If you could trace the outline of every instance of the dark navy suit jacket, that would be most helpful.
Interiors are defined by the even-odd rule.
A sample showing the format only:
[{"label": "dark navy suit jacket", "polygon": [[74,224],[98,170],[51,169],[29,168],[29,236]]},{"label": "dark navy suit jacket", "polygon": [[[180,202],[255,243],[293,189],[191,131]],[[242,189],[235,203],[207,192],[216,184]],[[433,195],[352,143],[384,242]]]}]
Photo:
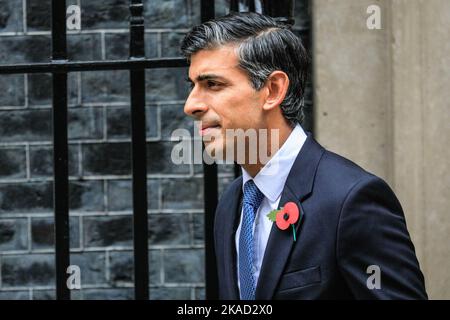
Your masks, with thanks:
[{"label": "dark navy suit jacket", "polygon": [[[352,162],[323,148],[309,135],[296,159],[285,184],[279,207],[290,201],[296,202],[302,214],[296,224],[297,242],[293,241],[292,227],[283,232],[273,224],[264,256],[256,291],[256,299],[427,299],[424,281],[407,228],[401,206],[394,193],[383,180],[367,172]],[[215,217],[214,236],[220,299],[239,299],[237,283],[235,236],[241,211],[242,177],[232,182],[219,201]],[[367,268],[372,265],[379,266],[380,289],[367,287],[368,278],[375,273]]]}]

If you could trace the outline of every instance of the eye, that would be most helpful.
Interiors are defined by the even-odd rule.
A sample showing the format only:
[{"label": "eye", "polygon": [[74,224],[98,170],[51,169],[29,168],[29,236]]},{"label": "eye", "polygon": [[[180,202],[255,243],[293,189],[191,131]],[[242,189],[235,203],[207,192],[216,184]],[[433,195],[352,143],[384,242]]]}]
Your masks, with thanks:
[{"label": "eye", "polygon": [[208,80],[207,83],[208,88],[216,88],[220,87],[220,84],[214,81]]}]

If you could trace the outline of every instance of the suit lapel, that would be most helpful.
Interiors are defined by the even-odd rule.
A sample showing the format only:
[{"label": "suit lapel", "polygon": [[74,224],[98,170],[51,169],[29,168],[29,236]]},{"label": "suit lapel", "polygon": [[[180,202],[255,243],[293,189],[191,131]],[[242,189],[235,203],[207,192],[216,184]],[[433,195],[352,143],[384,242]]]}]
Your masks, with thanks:
[{"label": "suit lapel", "polygon": [[[295,226],[298,242],[298,232],[304,219],[305,214],[300,202],[308,196],[311,192],[317,167],[324,150],[318,143],[314,141],[309,132],[308,136],[292,167],[285,184],[278,208],[282,207],[288,202],[292,202],[296,203],[300,210],[300,216]],[[274,223],[271,229],[261,268],[255,295],[256,299],[272,299],[278,283],[290,254],[294,242],[292,232],[279,230],[275,223]]]}]

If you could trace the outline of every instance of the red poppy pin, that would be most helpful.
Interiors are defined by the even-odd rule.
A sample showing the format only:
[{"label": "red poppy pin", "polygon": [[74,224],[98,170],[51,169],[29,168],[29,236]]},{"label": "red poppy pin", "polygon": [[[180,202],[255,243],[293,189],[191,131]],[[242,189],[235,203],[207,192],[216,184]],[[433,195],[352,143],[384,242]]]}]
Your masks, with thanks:
[{"label": "red poppy pin", "polygon": [[296,237],[295,228],[294,224],[298,221],[299,215],[299,209],[296,204],[297,203],[291,202],[284,204],[286,205],[278,210],[272,210],[267,216],[272,222],[276,222],[277,227],[282,230],[286,230],[291,224],[293,232],[294,242],[296,241]]}]

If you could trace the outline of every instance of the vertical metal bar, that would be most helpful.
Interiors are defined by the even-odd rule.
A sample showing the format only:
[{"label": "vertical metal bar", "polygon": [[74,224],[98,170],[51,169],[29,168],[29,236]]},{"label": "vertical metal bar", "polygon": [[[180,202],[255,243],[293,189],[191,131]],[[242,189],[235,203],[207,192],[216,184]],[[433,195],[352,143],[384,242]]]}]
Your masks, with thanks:
[{"label": "vertical metal bar", "polygon": [[255,1],[253,0],[248,0],[248,11],[251,12],[255,12]]},{"label": "vertical metal bar", "polygon": [[[218,299],[218,287],[217,266],[214,245],[214,233],[213,235],[215,212],[217,206],[218,198],[218,189],[217,166],[215,163],[209,165],[203,162],[204,184],[204,202],[205,214],[204,218],[205,246],[205,281],[206,293],[205,295],[207,300],[214,300]],[[201,0],[201,21],[204,22],[215,18],[214,0]]]},{"label": "vertical metal bar", "polygon": [[230,0],[230,8],[229,6],[230,12],[239,12],[239,0]]},{"label": "vertical metal bar", "polygon": [[[53,73],[52,78],[53,84],[53,139],[54,175],[53,194],[55,227],[55,251],[56,273],[56,296],[58,300],[70,300],[70,291],[66,284],[67,269],[70,263],[69,232],[69,210],[68,201],[69,197],[68,178],[68,145],[67,122],[67,73]],[[52,0],[52,60],[56,63],[59,61],[67,59],[66,48],[66,4],[65,0]]]},{"label": "vertical metal bar", "polygon": [[[130,89],[131,111],[132,149],[133,203],[134,258],[134,267],[135,299],[140,300],[149,300],[149,277],[148,272],[149,268],[148,255],[148,226],[147,203],[147,179],[146,156],[145,91],[145,69],[140,69],[130,70]],[[130,48],[129,53],[130,59],[145,59],[143,5],[142,0],[130,0]]]},{"label": "vertical metal bar", "polygon": [[201,6],[200,10],[201,18],[201,22],[205,22],[209,20],[214,19],[215,15],[215,1],[213,0],[201,0]]}]

